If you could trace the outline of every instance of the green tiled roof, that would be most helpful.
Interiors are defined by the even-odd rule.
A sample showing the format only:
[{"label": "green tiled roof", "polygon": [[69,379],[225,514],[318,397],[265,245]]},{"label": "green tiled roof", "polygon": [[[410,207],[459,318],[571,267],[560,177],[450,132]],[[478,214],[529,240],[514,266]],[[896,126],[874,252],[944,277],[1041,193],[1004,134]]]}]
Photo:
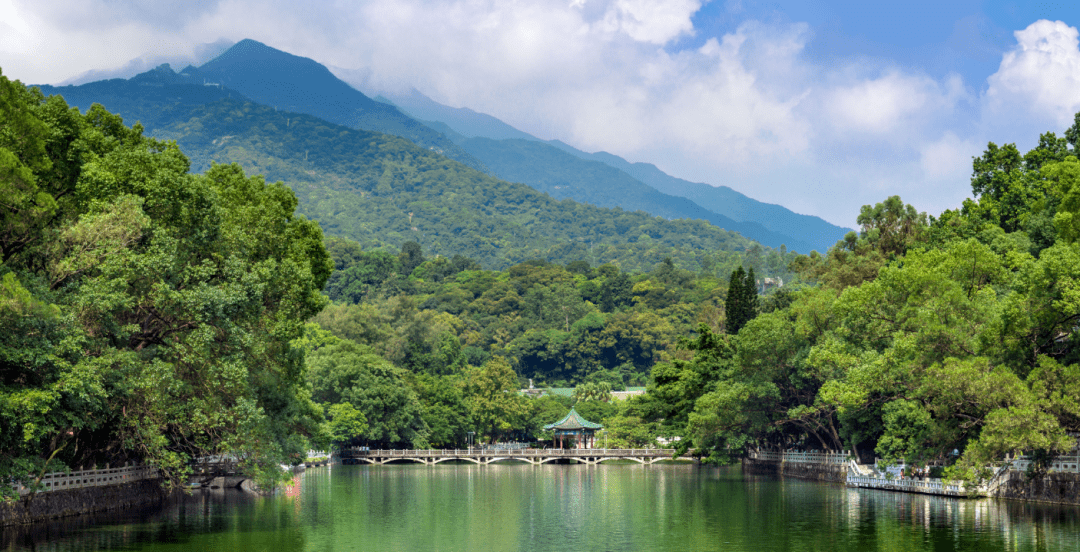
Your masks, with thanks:
[{"label": "green tiled roof", "polygon": [[576,389],[574,388],[545,388],[548,394],[553,395],[571,397]]},{"label": "green tiled roof", "polygon": [[585,420],[573,407],[570,412],[560,421],[544,426],[544,430],[550,430],[557,429],[564,430],[587,429],[602,429],[602,425]]}]

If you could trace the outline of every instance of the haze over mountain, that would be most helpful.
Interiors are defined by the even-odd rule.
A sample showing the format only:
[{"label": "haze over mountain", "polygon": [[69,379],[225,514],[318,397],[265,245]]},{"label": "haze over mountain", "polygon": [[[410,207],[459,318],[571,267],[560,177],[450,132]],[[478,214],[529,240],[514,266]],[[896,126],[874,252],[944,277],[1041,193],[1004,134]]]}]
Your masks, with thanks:
[{"label": "haze over mountain", "polygon": [[[437,103],[414,89],[404,92],[382,92],[390,102],[448,136],[495,171],[502,178],[516,179],[560,197],[568,197],[601,205],[620,205],[624,208],[642,210],[668,217],[686,216],[702,218],[745,235],[772,247],[784,244],[790,248],[807,252],[813,248],[823,253],[851,230],[827,222],[819,217],[795,213],[783,206],[757,201],[728,187],[691,182],[668,175],[650,163],[631,163],[622,158],[605,152],[586,153],[558,140],[545,141],[515,128],[492,116],[464,108],[454,108]],[[612,178],[603,185],[612,195],[594,189],[585,191],[583,186],[567,188],[566,174],[576,170],[603,174]],[[560,150],[582,160],[603,164],[621,171],[619,175],[573,162],[553,151]],[[642,183],[661,193],[655,195],[636,189]],[[673,201],[671,195],[691,200],[692,204]],[[535,142],[530,145],[514,143],[519,140]],[[560,162],[574,166],[558,166]],[[432,122],[443,123],[441,128]]]},{"label": "haze over mountain", "polygon": [[166,64],[128,80],[116,79],[78,86],[40,87],[45,94],[61,94],[70,104],[85,110],[95,102],[124,117],[129,124],[140,120],[149,135],[174,140],[191,159],[193,171],[204,171],[213,163],[239,163],[250,173],[285,182],[298,194],[300,212],[319,222],[327,234],[351,238],[367,248],[398,247],[408,241],[418,241],[428,254],[466,255],[491,268],[502,268],[530,259],[541,258],[562,263],[583,259],[595,264],[614,262],[626,269],[650,270],[667,257],[682,266],[696,270],[742,264],[743,255],[763,256],[767,251],[743,236],[698,220],[669,220],[644,213],[601,208],[568,200],[560,201],[523,184],[502,181],[399,137],[336,125],[310,115],[294,113],[255,103],[227,87],[198,84],[204,76],[193,67],[177,73]]},{"label": "haze over mountain", "polygon": [[396,135],[482,171],[488,170],[481,163],[445,137],[399,111],[396,107],[375,101],[336,77],[325,67],[310,59],[296,56],[246,38],[198,68],[194,75],[237,91],[256,102],[286,111],[309,114],[333,123],[355,128]]},{"label": "haze over mountain", "polygon": [[[163,73],[157,76],[170,84],[213,84],[248,99],[279,109],[310,114],[337,124],[398,135],[479,170],[524,183],[558,198],[568,198],[601,206],[643,211],[671,219],[684,218],[705,220],[775,248],[784,245],[795,251],[826,250],[848,231],[814,218],[795,214],[781,207],[764,205],[726,188],[716,194],[711,186],[686,182],[667,176],[651,165],[631,164],[613,155],[584,153],[557,141],[543,142],[486,114],[443,106],[416,92],[396,96],[396,101],[438,122],[428,126],[392,106],[372,99],[341,80],[318,62],[283,52],[252,40],[243,40],[200,67],[186,67],[172,79]],[[131,81],[147,87],[143,75]],[[694,192],[693,200],[678,196]],[[109,90],[97,90],[93,94],[107,94]],[[64,94],[82,94],[71,89]]]},{"label": "haze over mountain", "polygon": [[219,55],[234,45],[233,41],[223,38],[211,43],[198,44],[193,47],[191,53],[179,54],[146,54],[131,60],[119,67],[104,69],[92,69],[70,79],[61,82],[56,86],[79,85],[99,81],[119,78],[128,79],[164,64],[179,68],[201,65]]}]

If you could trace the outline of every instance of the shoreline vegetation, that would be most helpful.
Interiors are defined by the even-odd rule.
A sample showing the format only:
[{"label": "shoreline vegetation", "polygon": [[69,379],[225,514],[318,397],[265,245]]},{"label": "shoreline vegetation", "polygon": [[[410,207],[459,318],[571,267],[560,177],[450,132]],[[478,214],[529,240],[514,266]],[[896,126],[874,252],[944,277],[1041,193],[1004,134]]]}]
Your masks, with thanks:
[{"label": "shoreline vegetation", "polygon": [[[98,105],[84,112],[0,76],[0,428],[0,476],[34,489],[44,473],[138,461],[162,470],[166,488],[181,487],[193,458],[229,453],[264,487],[283,479],[279,465],[302,463],[310,449],[350,446],[389,448],[454,448],[467,442],[550,440],[542,428],[571,410],[603,425],[611,448],[635,448],[671,438],[675,455],[695,448],[711,463],[734,463],[753,449],[853,450],[856,457],[940,468],[948,479],[971,482],[987,478],[987,467],[1007,455],[1027,454],[1032,478],[1045,474],[1055,457],[1071,450],[1080,431],[1080,243],[1080,119],[1060,137],[1048,132],[1029,153],[991,143],[973,163],[972,200],[932,218],[894,196],[861,210],[854,231],[825,254],[802,255],[753,245],[736,235],[717,237],[746,245],[742,251],[670,245],[655,265],[625,269],[616,263],[566,259],[579,244],[559,253],[565,264],[485,253],[497,271],[461,254],[427,256],[420,242],[395,238],[375,246],[324,234],[320,224],[299,214],[298,191],[248,174],[239,164],[210,164],[198,175],[175,142],[156,140]],[[626,251],[649,251],[656,228],[694,228],[682,223],[629,229],[643,232]],[[644,385],[645,394],[612,401],[610,392]],[[574,390],[529,398],[518,391],[533,388]],[[420,156],[411,144],[394,143],[403,154]],[[446,160],[447,171],[471,171]]]}]

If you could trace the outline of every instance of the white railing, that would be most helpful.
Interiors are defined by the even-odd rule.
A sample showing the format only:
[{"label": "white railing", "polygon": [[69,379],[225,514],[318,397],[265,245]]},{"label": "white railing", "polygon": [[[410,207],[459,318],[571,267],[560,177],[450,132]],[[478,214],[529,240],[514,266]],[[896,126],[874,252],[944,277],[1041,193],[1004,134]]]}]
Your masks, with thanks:
[{"label": "white railing", "polygon": [[872,476],[873,470],[871,466],[866,466],[858,464],[855,459],[849,459],[848,464],[849,474],[854,474],[858,476]]},{"label": "white railing", "polygon": [[[464,449],[428,449],[406,450],[365,450],[356,448],[342,450],[343,455],[354,457],[360,456],[367,457],[390,457],[413,458],[476,456],[632,456],[636,457],[647,456],[672,456],[672,450],[668,449],[516,449],[484,449],[480,448]],[[688,451],[685,455],[691,455],[694,451]]]},{"label": "white railing", "polygon": [[[1058,456],[1047,466],[1050,472],[1067,473],[1080,473],[1080,452],[1075,451],[1071,454]],[[1007,460],[1011,470],[1025,471],[1031,466],[1032,460],[1027,456],[1019,456]]]},{"label": "white railing", "polygon": [[748,457],[755,460],[775,462],[792,463],[800,463],[823,464],[842,465],[847,463],[850,457],[846,452],[839,453],[817,452],[781,451],[758,450],[749,452]]},{"label": "white railing", "polygon": [[[915,479],[890,478],[856,475],[849,474],[847,478],[847,486],[882,488],[929,494],[967,494],[968,491],[963,484],[939,479],[929,479],[923,480]],[[974,489],[984,495],[986,490],[982,485]]]},{"label": "white railing", "polygon": [[[131,466],[129,467],[77,471],[69,472],[54,472],[43,475],[38,486],[37,493],[121,484],[160,477],[157,468],[146,466]],[[30,488],[20,484],[12,485],[20,495],[26,495],[32,492]]]}]

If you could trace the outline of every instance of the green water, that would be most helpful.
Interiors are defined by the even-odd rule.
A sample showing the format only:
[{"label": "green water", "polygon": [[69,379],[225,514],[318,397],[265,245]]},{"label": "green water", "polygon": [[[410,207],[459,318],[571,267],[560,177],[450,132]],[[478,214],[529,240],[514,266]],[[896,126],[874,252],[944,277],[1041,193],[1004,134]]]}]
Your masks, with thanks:
[{"label": "green water", "polygon": [[719,469],[686,465],[545,465],[438,465],[319,467],[297,477],[291,489],[272,497],[253,497],[237,491],[202,491],[149,512],[131,512],[83,518],[2,533],[1,549],[76,551],[105,550],[237,552],[251,550],[286,551],[624,551],[897,550],[1080,550],[1080,508],[989,500],[972,501],[844,488],[840,486],[765,476],[744,476],[738,468]]}]

